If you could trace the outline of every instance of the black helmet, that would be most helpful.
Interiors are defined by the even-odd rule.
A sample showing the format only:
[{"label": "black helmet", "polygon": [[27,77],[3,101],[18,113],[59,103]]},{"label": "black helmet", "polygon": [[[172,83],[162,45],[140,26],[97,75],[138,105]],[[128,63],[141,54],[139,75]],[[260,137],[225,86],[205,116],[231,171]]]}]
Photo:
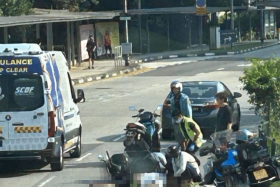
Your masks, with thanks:
[{"label": "black helmet", "polygon": [[167,152],[168,156],[175,158],[177,158],[179,156],[180,150],[178,145],[172,145],[167,148]]}]

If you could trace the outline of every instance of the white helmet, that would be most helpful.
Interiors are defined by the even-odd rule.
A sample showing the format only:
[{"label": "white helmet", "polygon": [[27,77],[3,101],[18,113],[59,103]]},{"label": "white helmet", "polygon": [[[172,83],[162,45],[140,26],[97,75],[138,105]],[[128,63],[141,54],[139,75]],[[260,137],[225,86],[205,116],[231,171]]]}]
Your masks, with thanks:
[{"label": "white helmet", "polygon": [[172,93],[172,89],[175,87],[176,88],[180,88],[180,93],[183,89],[183,87],[181,82],[177,80],[174,81],[173,80],[170,86],[171,91]]}]

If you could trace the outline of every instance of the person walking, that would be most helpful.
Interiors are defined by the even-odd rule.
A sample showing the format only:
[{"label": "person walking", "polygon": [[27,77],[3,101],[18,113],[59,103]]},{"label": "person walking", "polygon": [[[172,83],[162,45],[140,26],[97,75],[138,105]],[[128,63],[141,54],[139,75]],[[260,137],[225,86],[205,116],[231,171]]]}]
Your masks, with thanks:
[{"label": "person walking", "polygon": [[[86,45],[88,54],[89,56],[89,63],[88,69],[92,69],[90,68],[92,67],[93,70],[94,68],[94,60],[95,56],[94,54],[96,47],[96,45],[93,39],[93,37],[94,36],[90,35],[89,39]],[[90,64],[91,62],[92,64],[92,66]]]},{"label": "person walking", "polygon": [[222,131],[227,129],[231,129],[232,127],[232,110],[230,106],[228,105],[227,100],[228,93],[225,91],[223,92],[218,92],[216,95],[216,103],[219,107],[219,110],[217,116],[217,125],[215,131],[215,132]]},{"label": "person walking", "polygon": [[194,120],[188,117],[183,116],[182,112],[181,111],[176,109],[172,112],[172,116],[176,121],[180,122],[179,125],[179,127],[184,137],[187,141],[186,142],[186,149],[185,151],[193,155],[194,155],[197,150],[201,147],[204,141],[203,140],[203,136],[199,126]]},{"label": "person walking", "polygon": [[[172,93],[171,97],[166,99],[165,104],[165,105],[170,104],[171,106],[171,114],[176,109],[181,111],[183,115],[187,117],[192,118],[192,110],[189,98],[186,94],[182,93],[183,87],[182,83],[179,81],[173,81],[170,86],[171,92]],[[186,145],[187,141],[184,137],[179,127],[179,125],[180,121],[176,120],[173,118],[172,117],[172,122],[174,129],[174,131],[175,141],[178,142],[181,147],[181,150],[184,151],[186,150]]]}]

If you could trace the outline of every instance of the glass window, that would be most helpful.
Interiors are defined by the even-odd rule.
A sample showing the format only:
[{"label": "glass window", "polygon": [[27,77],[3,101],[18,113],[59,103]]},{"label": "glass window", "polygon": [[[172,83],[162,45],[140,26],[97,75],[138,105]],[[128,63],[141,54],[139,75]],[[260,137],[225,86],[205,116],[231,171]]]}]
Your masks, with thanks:
[{"label": "glass window", "polygon": [[215,97],[216,92],[217,94],[217,90],[216,86],[206,85],[198,85],[190,86],[184,85],[183,89],[183,93],[184,93],[190,97],[188,98],[210,98]]},{"label": "glass window", "polygon": [[1,90],[0,97],[0,112],[7,111],[31,111],[43,106],[44,102],[44,98],[43,85],[41,77],[38,75],[29,75],[21,76],[7,75],[3,75],[1,76],[0,77],[0,86]]}]

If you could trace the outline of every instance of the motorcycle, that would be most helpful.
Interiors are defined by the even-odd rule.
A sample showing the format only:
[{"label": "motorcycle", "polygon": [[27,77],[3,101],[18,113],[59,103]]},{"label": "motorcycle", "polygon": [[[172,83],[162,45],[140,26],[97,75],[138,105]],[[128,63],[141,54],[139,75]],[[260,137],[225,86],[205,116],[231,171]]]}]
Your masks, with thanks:
[{"label": "motorcycle", "polygon": [[[129,176],[135,173],[162,173],[165,169],[164,164],[165,166],[166,161],[164,161],[165,157],[160,151],[159,135],[160,127],[161,129],[160,123],[157,122],[156,117],[160,117],[155,111],[161,109],[163,105],[159,105],[156,110],[152,113],[153,112],[144,111],[144,109],[140,109],[137,115],[131,117],[137,117],[136,122],[132,123],[128,123],[126,127],[126,131],[124,143],[125,148],[124,153],[114,154],[111,158],[107,150],[105,158],[101,155],[99,155],[98,159],[105,163],[107,172],[111,174],[112,176],[121,178],[124,176]],[[134,106],[131,106],[130,109],[134,111],[136,110]],[[158,152],[151,152],[155,150]]]},{"label": "motorcycle", "polygon": [[241,136],[242,140],[241,142],[239,139],[237,148],[239,153],[239,158],[243,171],[247,174],[249,178],[250,186],[267,186],[271,185],[272,181],[276,180],[278,178],[278,174],[277,169],[274,165],[272,160],[269,154],[267,145],[267,141],[265,137],[249,137],[250,132],[247,130],[243,130],[239,131],[237,135]]},{"label": "motorcycle", "polygon": [[236,137],[235,132],[232,132],[232,130],[224,130],[226,131],[221,131],[213,133],[210,137],[213,143],[212,147],[207,146],[200,148],[200,156],[205,156],[211,153],[211,157],[208,160],[204,166],[204,171],[206,174],[204,177],[205,184],[213,184],[213,182],[216,186],[223,187],[237,187],[248,186],[248,181],[247,176],[242,176],[241,169],[238,157],[238,153],[236,149]]},{"label": "motorcycle", "polygon": [[136,173],[161,173],[165,170],[164,169],[159,158],[160,157],[164,157],[164,154],[163,156],[159,156],[155,154],[161,154],[159,153],[151,153],[151,152],[147,150],[145,151],[130,151],[118,154],[114,154],[111,158],[107,150],[105,159],[102,155],[99,155],[98,159],[103,162],[105,163],[107,172],[111,174],[114,177],[120,177],[129,176]]},{"label": "motorcycle", "polygon": [[125,135],[125,139],[123,143],[125,147],[125,151],[136,150],[149,150],[153,152],[155,151],[159,152],[160,150],[160,140],[161,125],[159,121],[156,118],[161,116],[155,113],[156,110],[160,110],[162,107],[162,105],[158,105],[157,109],[153,112],[147,111],[143,109],[138,110],[133,106],[129,106],[130,110],[134,111],[138,111],[137,115],[132,116],[133,118],[137,118],[135,123],[128,123],[125,130],[126,131]]}]

